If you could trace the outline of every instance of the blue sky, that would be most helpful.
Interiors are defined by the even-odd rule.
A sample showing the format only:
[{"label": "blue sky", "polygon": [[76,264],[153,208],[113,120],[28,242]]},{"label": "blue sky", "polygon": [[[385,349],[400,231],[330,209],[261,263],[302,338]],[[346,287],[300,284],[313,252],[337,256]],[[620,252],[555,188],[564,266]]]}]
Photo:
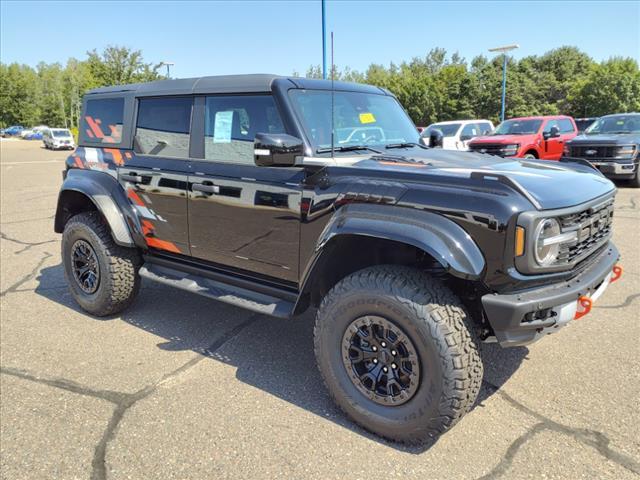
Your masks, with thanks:
[{"label": "blue sky", "polygon": [[[22,2],[1,0],[0,60],[6,63],[17,62],[35,65],[40,61],[64,63],[69,57],[84,58],[87,50],[113,44],[123,45],[142,50],[146,62],[173,61],[172,77],[183,77],[222,74],[263,72],[285,74],[306,71],[309,65],[322,63],[320,0],[298,1],[180,2],[174,1],[110,2]],[[432,47],[444,47],[450,52],[457,51],[468,60],[479,53],[488,55],[487,48],[517,42],[522,47],[514,53],[516,57],[538,54],[563,45],[575,45],[599,61],[618,54],[640,60],[640,2],[588,1],[524,2],[476,2],[328,1],[327,5],[327,30],[335,32],[335,62],[339,66],[363,71],[371,62],[387,64],[425,55]]]}]

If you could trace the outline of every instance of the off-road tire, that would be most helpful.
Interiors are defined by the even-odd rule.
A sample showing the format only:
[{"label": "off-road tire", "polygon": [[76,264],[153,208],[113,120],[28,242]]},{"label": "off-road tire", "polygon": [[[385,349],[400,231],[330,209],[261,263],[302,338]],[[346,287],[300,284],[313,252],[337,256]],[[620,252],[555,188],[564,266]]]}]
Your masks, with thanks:
[{"label": "off-road tire", "polygon": [[[139,290],[140,284],[140,278],[138,272],[141,263],[139,254],[136,249],[123,247],[116,244],[112,237],[108,226],[98,212],[85,212],[72,217],[67,223],[64,229],[61,247],[65,276],[72,295],[81,308],[91,314],[99,317],[113,315],[127,308],[134,300]],[[83,240],[91,246],[97,257],[100,275],[97,290],[91,294],[85,293],[74,277],[71,258],[73,244],[79,240]]]},{"label": "off-road tire", "polygon": [[[443,433],[459,421],[473,406],[481,386],[483,372],[478,331],[467,314],[459,298],[440,281],[412,268],[397,266],[376,266],[353,273],[336,284],[324,298],[317,313],[314,331],[314,347],[318,367],[333,400],[347,415],[364,428],[390,440],[414,444],[429,440]],[[342,360],[341,345],[345,330],[353,320],[366,315],[376,315],[394,323],[407,335],[416,348],[420,365],[420,382],[414,395],[405,404],[390,406],[382,405],[371,400],[355,386]]]}]

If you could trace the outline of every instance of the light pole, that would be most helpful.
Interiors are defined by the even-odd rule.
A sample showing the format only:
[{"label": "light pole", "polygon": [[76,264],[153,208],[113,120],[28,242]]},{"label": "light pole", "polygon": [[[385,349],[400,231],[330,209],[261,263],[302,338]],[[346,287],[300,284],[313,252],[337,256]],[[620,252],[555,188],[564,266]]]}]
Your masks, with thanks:
[{"label": "light pole", "polygon": [[166,66],[167,72],[167,78],[170,79],[170,67],[175,65],[175,63],[174,62],[170,62],[162,61],[160,64],[160,66]]},{"label": "light pole", "polygon": [[506,82],[507,56],[507,52],[519,48],[519,44],[513,44],[489,49],[490,52],[498,52],[503,54],[503,70],[502,89],[501,112],[500,121],[503,122],[505,115]]},{"label": "light pole", "polygon": [[323,67],[322,74],[324,79],[328,78],[327,77],[326,51],[326,25],[325,16],[326,18],[325,9],[325,0],[321,0],[322,18],[322,45]]}]

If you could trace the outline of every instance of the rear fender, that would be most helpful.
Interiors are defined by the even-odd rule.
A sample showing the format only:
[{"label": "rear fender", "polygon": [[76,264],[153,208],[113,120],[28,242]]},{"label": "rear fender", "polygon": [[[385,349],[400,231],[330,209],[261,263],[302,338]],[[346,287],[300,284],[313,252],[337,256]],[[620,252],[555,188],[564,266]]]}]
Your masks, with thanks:
[{"label": "rear fender", "polygon": [[130,247],[138,246],[146,249],[146,244],[139,221],[135,212],[123,189],[113,176],[99,171],[90,170],[70,169],[62,185],[58,200],[54,226],[54,230],[58,233],[62,233],[65,225],[74,212],[69,202],[73,196],[68,193],[73,192],[81,194],[88,198],[108,223],[110,230],[115,242],[120,245]]}]

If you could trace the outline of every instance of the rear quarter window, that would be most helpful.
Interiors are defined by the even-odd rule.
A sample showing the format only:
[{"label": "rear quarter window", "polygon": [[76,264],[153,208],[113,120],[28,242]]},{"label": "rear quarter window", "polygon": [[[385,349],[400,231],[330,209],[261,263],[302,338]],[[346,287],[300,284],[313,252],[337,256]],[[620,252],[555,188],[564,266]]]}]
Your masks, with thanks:
[{"label": "rear quarter window", "polygon": [[85,110],[81,123],[81,132],[84,142],[90,143],[111,144],[118,144],[122,142],[124,109],[124,98],[109,98],[103,99],[87,100]]}]

